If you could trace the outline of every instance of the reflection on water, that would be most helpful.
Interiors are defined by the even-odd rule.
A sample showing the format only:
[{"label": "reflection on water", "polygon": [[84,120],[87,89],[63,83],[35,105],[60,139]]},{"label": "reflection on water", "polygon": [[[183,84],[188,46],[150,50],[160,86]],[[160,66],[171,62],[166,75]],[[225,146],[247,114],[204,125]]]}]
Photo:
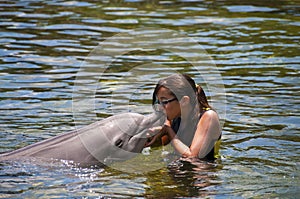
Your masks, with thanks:
[{"label": "reflection on water", "polygon": [[[89,168],[80,168],[69,162],[42,162],[32,159],[32,160],[4,163],[1,164],[1,169],[5,171],[1,176],[1,186],[0,191],[4,197],[12,195],[21,194],[25,197],[31,197],[36,198],[41,194],[45,197],[69,197],[84,196],[88,193],[91,197],[100,195],[104,197],[133,197],[144,196],[157,198],[158,197],[172,198],[178,196],[206,196],[217,193],[214,187],[222,183],[221,178],[215,173],[221,169],[220,164],[197,161],[177,160],[162,169],[143,174],[130,174],[114,170],[111,168],[99,168],[95,167]],[[47,192],[43,191],[47,186]]]},{"label": "reflection on water", "polygon": [[[188,73],[207,89],[207,83],[203,77],[212,76],[211,66],[204,60],[191,64],[188,60],[163,49],[154,49],[129,51],[114,59],[109,68],[101,78],[90,70],[86,73],[80,73],[80,69],[91,51],[99,44],[118,34],[123,34],[138,28],[144,29],[146,35],[152,33],[146,28],[169,29],[187,35],[200,44],[211,56],[223,78],[214,84],[223,82],[226,89],[226,119],[223,129],[222,149],[222,161],[215,164],[193,163],[182,160],[153,172],[144,174],[135,174],[125,173],[108,168],[77,168],[71,165],[59,164],[38,166],[30,163],[1,163],[1,179],[0,192],[2,197],[88,197],[142,197],[157,198],[162,196],[169,197],[264,197],[271,198],[281,197],[294,198],[299,192],[299,99],[299,69],[300,65],[299,50],[299,4],[295,1],[247,1],[241,0],[217,1],[192,1],[186,0],[172,1],[95,1],[91,0],[81,1],[28,1],[15,0],[0,2],[0,152],[13,150],[75,128],[74,121],[81,126],[119,112],[135,111],[143,114],[151,111],[151,94],[155,83],[162,75],[166,75],[175,71]],[[73,117],[72,99],[74,95],[74,85],[78,74],[86,78],[86,83],[96,81],[101,82],[96,89],[95,110]],[[165,45],[169,45],[191,59],[200,57],[193,53],[196,46],[188,42],[183,46],[178,43],[169,44],[166,40]],[[121,40],[111,43],[110,53],[125,48],[129,45],[124,37],[123,43]],[[142,74],[135,79],[128,81],[130,74]],[[148,39],[147,44],[154,45],[155,41]],[[105,62],[109,57],[103,55],[101,61]],[[88,65],[86,67],[98,69],[98,66]],[[215,93],[209,93],[214,102]]]}]

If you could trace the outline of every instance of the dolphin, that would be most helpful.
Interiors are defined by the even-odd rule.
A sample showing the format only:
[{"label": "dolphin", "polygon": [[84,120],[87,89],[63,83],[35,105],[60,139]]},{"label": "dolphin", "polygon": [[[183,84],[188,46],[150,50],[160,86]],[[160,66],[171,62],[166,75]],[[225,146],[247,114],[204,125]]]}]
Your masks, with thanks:
[{"label": "dolphin", "polygon": [[165,121],[165,114],[161,111],[156,111],[151,114],[145,115],[134,113],[121,113],[101,120],[84,127],[65,133],[56,136],[27,146],[13,151],[0,154],[0,161],[7,161],[11,160],[16,161],[25,158],[41,158],[47,160],[68,160],[77,163],[81,166],[96,165],[108,165],[118,161],[125,161],[136,156],[137,154],[141,153],[147,140],[147,134],[152,127],[162,126]]}]

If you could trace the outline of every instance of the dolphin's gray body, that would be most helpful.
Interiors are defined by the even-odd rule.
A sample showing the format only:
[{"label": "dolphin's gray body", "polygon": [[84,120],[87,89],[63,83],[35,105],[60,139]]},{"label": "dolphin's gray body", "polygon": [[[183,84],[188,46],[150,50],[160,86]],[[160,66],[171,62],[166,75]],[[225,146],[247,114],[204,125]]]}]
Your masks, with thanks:
[{"label": "dolphin's gray body", "polygon": [[96,122],[80,129],[68,132],[22,148],[11,152],[4,153],[0,155],[0,161],[11,160],[18,160],[24,158],[28,158],[32,157],[37,158],[48,159],[69,160],[82,165],[106,165],[118,161],[128,160],[142,151],[147,139],[146,135],[151,127],[160,126],[164,123],[165,119],[163,112],[155,112],[155,113],[145,116],[135,113],[125,113],[109,117],[98,122]]}]

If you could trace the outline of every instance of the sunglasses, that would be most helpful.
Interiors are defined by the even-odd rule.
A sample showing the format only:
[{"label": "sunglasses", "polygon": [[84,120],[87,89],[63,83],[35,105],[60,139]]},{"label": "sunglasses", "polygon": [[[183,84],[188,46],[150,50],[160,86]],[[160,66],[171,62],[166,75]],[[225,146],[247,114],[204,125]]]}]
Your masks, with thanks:
[{"label": "sunglasses", "polygon": [[169,103],[173,101],[177,100],[176,96],[175,98],[166,100],[162,100],[162,101],[157,100],[157,103],[163,106],[165,106]]}]

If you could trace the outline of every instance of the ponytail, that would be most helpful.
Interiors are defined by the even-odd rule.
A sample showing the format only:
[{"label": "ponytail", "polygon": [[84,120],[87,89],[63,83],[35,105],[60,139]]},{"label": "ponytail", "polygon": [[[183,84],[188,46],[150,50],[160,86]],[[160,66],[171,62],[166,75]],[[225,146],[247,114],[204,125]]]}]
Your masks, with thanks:
[{"label": "ponytail", "polygon": [[199,108],[200,114],[201,114],[207,110],[212,109],[212,108],[209,104],[207,100],[207,99],[206,95],[204,91],[200,85],[196,84],[196,94],[199,106]]}]

